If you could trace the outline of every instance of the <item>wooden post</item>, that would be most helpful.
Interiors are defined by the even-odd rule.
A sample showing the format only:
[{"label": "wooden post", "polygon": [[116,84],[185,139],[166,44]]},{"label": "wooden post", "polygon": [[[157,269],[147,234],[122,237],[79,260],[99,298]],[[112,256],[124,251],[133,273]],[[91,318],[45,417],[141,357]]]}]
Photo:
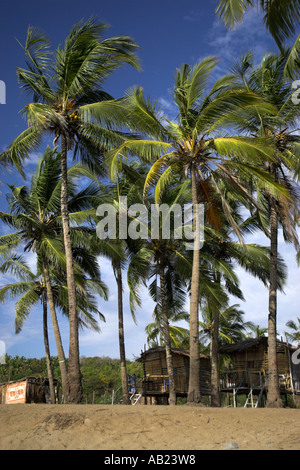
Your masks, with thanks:
[{"label": "wooden post", "polygon": [[[293,400],[295,407],[296,407],[295,393],[294,388],[293,381],[292,370],[291,361],[290,352],[288,348],[288,338],[286,334],[286,337],[287,348],[288,356],[289,365],[290,379],[292,392]],[[286,396],[287,398],[287,395]]]}]

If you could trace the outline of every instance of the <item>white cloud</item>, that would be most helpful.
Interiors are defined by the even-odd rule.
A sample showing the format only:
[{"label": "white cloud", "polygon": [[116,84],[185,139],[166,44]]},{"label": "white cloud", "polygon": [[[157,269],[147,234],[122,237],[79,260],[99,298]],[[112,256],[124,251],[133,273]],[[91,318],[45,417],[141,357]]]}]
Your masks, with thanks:
[{"label": "white cloud", "polygon": [[192,10],[188,12],[183,18],[184,21],[191,22],[191,23],[200,22],[198,21],[202,18],[199,17],[199,12],[195,11],[196,10]]},{"label": "white cloud", "polygon": [[[165,116],[168,120],[173,122],[176,121],[176,118],[178,114],[178,109],[174,102],[173,101],[171,95],[170,98],[161,97],[157,100]],[[166,123],[162,123],[166,125],[167,125],[167,121]]]},{"label": "white cloud", "polygon": [[207,42],[211,49],[212,53],[216,53],[227,65],[232,63],[233,60],[238,58],[249,50],[253,50],[255,60],[259,63],[264,53],[268,51],[267,48],[271,46],[273,50],[276,50],[274,43],[270,38],[270,34],[266,30],[266,28],[262,21],[262,15],[255,9],[251,9],[245,14],[243,22],[236,25],[233,30],[226,29],[223,25],[222,22],[217,19],[214,20],[211,30],[207,38]]},{"label": "white cloud", "polygon": [[29,157],[25,159],[24,163],[24,167],[25,169],[31,166],[33,166],[35,171],[38,162],[41,157],[42,153],[32,153],[28,156]]}]

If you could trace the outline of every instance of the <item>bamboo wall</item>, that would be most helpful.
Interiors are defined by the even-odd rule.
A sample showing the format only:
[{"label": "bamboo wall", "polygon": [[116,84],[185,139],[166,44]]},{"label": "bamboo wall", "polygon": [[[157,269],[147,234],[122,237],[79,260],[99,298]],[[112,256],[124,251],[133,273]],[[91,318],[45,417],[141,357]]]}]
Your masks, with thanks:
[{"label": "bamboo wall", "polygon": [[[238,386],[244,379],[243,386],[251,386],[250,381],[254,381],[258,379],[260,373],[266,375],[268,371],[268,355],[266,345],[266,343],[261,343],[243,351],[235,351],[230,354],[232,360],[235,377],[235,381]],[[281,385],[290,389],[290,367],[288,353],[287,349],[278,344],[277,347],[277,355],[278,373],[282,380]],[[248,373],[245,379],[246,370]]]},{"label": "bamboo wall", "polygon": [[[161,394],[168,393],[168,377],[165,350],[154,350],[144,356],[144,371],[145,375],[144,386],[144,392],[147,394]],[[175,384],[176,394],[185,396],[188,392],[189,372],[189,358],[188,354],[172,353]],[[203,394],[209,393],[210,389],[210,362],[208,358],[202,357],[200,359],[200,389]]]},{"label": "bamboo wall", "polygon": [[[147,355],[144,365],[145,369],[145,377],[146,393],[154,392],[158,394],[161,393],[168,393],[168,377],[165,351],[153,351],[152,353]],[[187,392],[188,380],[188,357],[177,354],[172,355],[173,360],[175,387],[177,393],[182,393],[183,394]]]},{"label": "bamboo wall", "polygon": [[202,395],[210,394],[211,390],[211,370],[210,359],[208,358],[201,357],[200,360],[200,390]]}]

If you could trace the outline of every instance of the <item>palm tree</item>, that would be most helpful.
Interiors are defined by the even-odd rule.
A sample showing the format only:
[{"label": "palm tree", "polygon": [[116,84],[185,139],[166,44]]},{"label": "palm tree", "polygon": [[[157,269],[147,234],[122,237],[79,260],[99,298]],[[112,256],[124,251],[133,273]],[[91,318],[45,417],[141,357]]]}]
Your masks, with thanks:
[{"label": "palm tree", "polygon": [[[50,390],[51,402],[55,404],[55,395],[53,381],[53,375],[51,366],[50,353],[47,319],[47,292],[45,280],[43,275],[38,273],[34,274],[28,267],[23,257],[19,255],[14,254],[9,257],[4,259],[0,267],[0,272],[4,274],[11,273],[13,277],[19,278],[18,282],[10,283],[0,288],[0,301],[4,302],[8,296],[13,297],[21,296],[16,303],[16,307],[15,330],[16,334],[20,333],[25,321],[35,305],[41,301],[43,308],[43,333],[47,368]],[[99,332],[98,322],[93,315],[97,315],[101,320],[105,320],[103,316],[96,306],[94,301],[93,294],[95,291],[106,299],[106,288],[100,280],[86,278],[82,275],[80,280],[78,275],[76,279],[78,300],[79,322],[81,327],[89,327]],[[51,288],[55,306],[55,311],[58,307],[64,314],[68,315],[67,294],[67,287],[65,283],[65,276],[51,268]],[[59,343],[58,350],[63,352],[58,358],[64,358],[63,349],[60,337],[59,328],[54,316],[54,326],[58,331],[56,339]],[[63,378],[65,368],[63,366]],[[96,283],[98,288],[94,287]]]},{"label": "palm tree", "polygon": [[[174,312],[172,308],[169,311],[168,318],[171,342],[171,347],[184,349],[188,349],[189,345],[188,338],[189,340],[189,333],[188,329],[177,325],[178,322],[189,322],[189,313],[184,311]],[[154,321],[147,325],[145,329],[147,336],[147,342],[149,347],[155,347],[163,344],[162,328],[161,323],[161,313],[157,305],[153,312],[153,319]]]},{"label": "palm tree", "polygon": [[4,302],[6,296],[10,295],[12,297],[22,293],[22,296],[16,304],[15,332],[20,333],[24,318],[39,300],[42,302],[43,310],[43,334],[45,350],[45,354],[49,383],[51,402],[55,404],[55,394],[53,378],[53,374],[51,366],[51,360],[49,342],[47,320],[47,296],[44,282],[35,275],[29,268],[22,256],[13,255],[8,258],[4,259],[0,267],[0,272],[4,274],[11,272],[14,276],[17,275],[21,282],[16,283],[0,288],[0,301]]},{"label": "palm tree", "polygon": [[[166,358],[169,381],[169,405],[176,405],[176,397],[173,361],[171,349],[171,340],[169,324],[169,309],[168,298],[171,292],[167,286],[166,278],[174,278],[175,272],[168,252],[167,243],[165,244],[160,240],[159,242],[153,241],[148,242],[146,247],[142,247],[132,259],[128,269],[128,275],[129,285],[133,291],[132,285],[136,291],[138,281],[137,277],[141,277],[141,273],[138,267],[144,264],[143,272],[143,276],[149,279],[154,278],[149,287],[160,311],[160,330],[162,334],[166,352]],[[145,276],[145,268],[147,268],[147,275]],[[172,249],[173,257],[174,253]]]},{"label": "palm tree", "polygon": [[[125,333],[123,301],[124,293],[123,272],[128,264],[127,260],[131,257],[135,249],[135,243],[128,238],[124,239],[119,239],[119,226],[125,222],[122,218],[124,214],[124,208],[120,206],[120,197],[126,197],[128,206],[141,200],[141,191],[144,181],[145,168],[139,162],[130,162],[130,164],[123,166],[122,173],[117,175],[115,181],[101,185],[99,182],[99,188],[101,192],[100,204],[105,203],[115,207],[117,218],[116,239],[112,240],[98,241],[98,245],[102,247],[100,249],[102,256],[104,253],[111,262],[117,285],[118,307],[118,328],[121,376],[122,392],[122,404],[127,405],[131,404],[128,392],[128,382],[125,347]],[[132,309],[133,320],[136,322],[135,316]],[[125,223],[127,230],[127,221]]]},{"label": "palm tree", "polygon": [[[180,240],[176,240],[174,233],[170,234],[168,238],[163,238],[162,229],[166,220],[170,218],[173,205],[181,202],[183,203],[189,195],[187,192],[187,184],[175,184],[179,182],[174,182],[174,184],[165,190],[161,197],[162,202],[168,207],[167,212],[158,216],[159,220],[158,224],[159,228],[158,238],[152,238],[151,224],[148,224],[148,220],[145,221],[149,234],[148,238],[141,240],[139,246],[130,261],[128,269],[128,285],[130,289],[131,307],[134,310],[136,302],[140,306],[140,301],[138,293],[138,289],[141,284],[147,285],[149,280],[148,288],[151,296],[156,304],[156,317],[159,317],[159,327],[160,331],[166,351],[166,358],[169,381],[169,405],[176,405],[176,395],[173,362],[171,348],[172,344],[170,327],[169,323],[171,311],[173,316],[181,313],[186,299],[186,289],[185,282],[187,277],[187,273],[190,274],[191,265],[181,251]],[[151,201],[149,198],[149,205]]]},{"label": "palm tree", "polygon": [[130,400],[128,392],[128,382],[126,362],[125,341],[124,325],[123,302],[123,285],[122,270],[121,261],[116,261],[118,262],[113,263],[114,273],[117,284],[118,300],[118,325],[119,341],[120,361],[121,373],[122,395],[122,404],[126,405],[130,405]]},{"label": "palm tree", "polygon": [[298,342],[298,345],[300,345],[300,319],[298,316],[297,319],[298,324],[292,320],[287,322],[286,325],[293,332],[289,333],[286,333],[286,336],[290,338],[292,342],[293,341]]},{"label": "palm tree", "polygon": [[258,217],[261,226],[270,239],[270,272],[269,295],[268,343],[269,378],[268,393],[268,406],[281,406],[281,400],[278,379],[276,345],[277,309],[278,245],[278,232],[281,225],[285,241],[294,243],[296,250],[300,249],[296,229],[296,222],[299,210],[299,199],[295,185],[291,178],[299,179],[299,158],[300,140],[298,135],[294,134],[299,116],[299,108],[292,103],[292,92],[289,85],[284,76],[284,70],[285,58],[281,56],[270,54],[265,55],[260,66],[252,70],[252,54],[247,54],[240,63],[236,63],[233,70],[247,89],[254,91],[275,107],[275,113],[254,112],[251,121],[247,120],[242,111],[240,117],[240,131],[250,133],[254,135],[266,135],[272,138],[275,146],[273,161],[269,164],[265,164],[265,169],[273,176],[275,180],[287,189],[291,195],[291,200],[278,199],[275,195],[271,195],[267,190],[262,190],[257,184],[256,188],[258,203],[263,209]]},{"label": "palm tree", "polygon": [[[192,67],[186,64],[178,70],[175,78],[174,99],[178,109],[178,123],[170,121],[157,112],[155,105],[145,99],[141,90],[137,89],[127,98],[132,120],[131,127],[140,129],[146,134],[152,137],[152,141],[139,139],[125,142],[108,153],[112,176],[120,167],[120,161],[131,155],[139,155],[143,160],[155,161],[148,174],[145,185],[145,197],[151,184],[156,183],[156,202],[162,190],[178,172],[191,182],[194,219],[194,241],[192,283],[190,302],[190,376],[188,402],[200,402],[199,373],[198,309],[199,299],[200,237],[198,205],[200,197],[210,199],[212,193],[217,193],[222,201],[222,209],[240,236],[238,228],[235,223],[225,197],[219,189],[219,182],[221,178],[229,181],[239,196],[243,198],[252,197],[238,181],[237,172],[249,177],[253,173],[273,192],[281,194],[279,187],[266,172],[256,167],[258,162],[269,160],[272,156],[272,150],[267,139],[235,136],[228,136],[228,131],[223,128],[228,115],[232,116],[237,115],[242,107],[251,110],[253,106],[264,109],[266,105],[251,92],[241,91],[241,88],[234,87],[232,78],[224,77],[218,80],[207,94],[205,90],[212,71],[217,63],[217,58],[209,57]],[[246,155],[252,160],[252,164],[244,164],[241,158]],[[211,217],[218,217],[210,205]],[[211,175],[209,182],[206,175]]]},{"label": "palm tree", "polygon": [[295,34],[297,26],[300,24],[300,0],[271,0],[260,0],[255,2],[254,0],[220,0],[215,12],[223,21],[226,27],[233,28],[235,24],[242,21],[245,13],[256,4],[259,4],[263,15],[263,19],[267,28],[276,42],[281,52],[286,54],[287,59],[284,70],[285,75],[291,79],[295,79],[299,75],[300,65],[299,55],[300,51],[300,33],[297,37],[292,47],[285,50],[284,46],[284,42]]},{"label": "palm tree", "polygon": [[55,53],[51,53],[48,40],[30,27],[28,31],[24,49],[28,63],[28,69],[17,68],[18,79],[24,89],[33,96],[33,102],[25,106],[24,113],[28,122],[28,128],[15,139],[3,157],[15,163],[19,170],[22,166],[22,160],[41,145],[43,136],[53,135],[55,143],[60,138],[61,152],[61,210],[68,289],[70,339],[69,344],[69,377],[70,381],[69,402],[80,403],[82,391],[80,375],[77,310],[76,305],[76,285],[73,265],[68,208],[67,163],[69,149],[73,150],[75,157],[78,153],[83,160],[87,161],[99,172],[104,150],[111,145],[120,144],[124,139],[124,134],[113,130],[115,125],[126,121],[126,113],[121,101],[115,101],[102,88],[104,80],[115,70],[126,64],[137,67],[138,63],[135,54],[137,46],[131,38],[122,36],[102,39],[103,33],[107,26],[91,19],[73,26],[62,47],[58,47]]},{"label": "palm tree", "polygon": [[268,332],[268,329],[264,327],[260,327],[259,325],[252,324],[254,325],[248,325],[248,329],[250,330],[250,334],[246,335],[251,338],[253,337],[256,338],[265,337],[267,332]]},{"label": "palm tree", "polygon": [[[258,278],[267,286],[267,282],[269,278],[269,269],[270,265],[269,256],[269,249],[251,244],[242,244],[232,241],[224,229],[218,234],[214,233],[209,229],[210,236],[206,237],[205,249],[202,250],[202,259],[201,270],[210,272],[211,279],[211,283],[204,282],[201,291],[201,304],[204,309],[204,313],[207,319],[210,318],[209,326],[211,342],[210,344],[211,366],[211,402],[212,406],[220,406],[219,379],[219,345],[222,339],[228,342],[230,341],[230,337],[236,341],[242,340],[240,334],[248,324],[246,324],[241,328],[237,327],[239,323],[236,316],[235,327],[228,327],[228,337],[226,337],[226,332],[224,319],[233,312],[237,314],[236,304],[233,309],[228,308],[228,293],[244,301],[243,293],[240,289],[238,279],[234,271],[236,266],[240,266]],[[281,259],[279,282],[278,286],[281,290],[285,275],[284,266]],[[233,336],[234,330],[237,334],[236,337]]]},{"label": "palm tree", "polygon": [[[125,340],[123,306],[123,279],[122,272],[126,266],[125,260],[134,254],[135,244],[127,238],[126,240],[117,240],[118,246],[122,255],[115,260],[111,260],[117,284],[118,292],[118,313],[119,335],[120,364],[121,368],[121,372],[122,394],[123,394],[122,403],[126,405],[131,404],[128,392],[128,380],[126,363]],[[144,169],[139,163],[138,167],[135,163],[128,165],[123,165],[122,174],[117,177],[117,180],[109,189],[111,200],[118,209],[118,224],[122,224],[122,213],[123,209],[119,207],[120,197],[125,196],[129,205],[140,200],[141,188],[141,184],[144,180]],[[136,321],[133,309],[132,314],[134,321]]]},{"label": "palm tree", "polygon": [[[60,276],[64,279],[66,275],[61,273],[66,267],[66,260],[63,247],[60,204],[61,183],[60,154],[55,150],[48,149],[40,159],[29,190],[24,186],[18,188],[10,186],[11,193],[8,197],[10,212],[6,213],[0,210],[0,219],[5,223],[17,231],[0,237],[1,251],[5,253],[9,248],[15,248],[19,245],[23,245],[24,251],[34,251],[38,257],[38,272],[42,273],[46,289],[61,371],[64,399],[68,401],[68,383],[67,370],[56,313],[54,293],[52,287],[51,276],[54,267],[60,268]],[[81,293],[77,291],[78,301],[78,306],[83,305],[79,295],[88,295],[83,289],[83,272],[91,273],[89,284],[89,288],[95,289],[99,288],[99,293],[105,296],[104,286],[98,285],[100,275],[94,267],[93,258],[87,250],[90,249],[94,232],[86,226],[80,226],[81,223],[94,215],[95,211],[93,204],[98,192],[97,187],[92,183],[82,191],[76,191],[75,179],[80,176],[89,175],[88,171],[78,164],[68,169],[68,182],[70,219],[73,225],[70,232],[73,243],[73,250],[72,257],[74,261],[75,277],[75,282],[82,286]],[[65,292],[68,297],[68,287],[60,295]],[[93,283],[93,275],[96,281]],[[84,286],[87,288],[87,281]],[[65,284],[64,280],[60,284]]]},{"label": "palm tree", "polygon": [[[240,308],[240,304],[235,304],[229,305],[227,301],[219,310],[219,321],[220,325],[219,332],[219,336],[218,340],[220,344],[234,343],[243,340],[245,337],[245,331],[252,326],[251,322],[245,322],[243,319],[244,313]],[[212,339],[214,328],[214,311],[210,307],[209,301],[201,308],[201,314],[203,319],[200,323],[200,331],[210,340],[210,350],[212,347]]]}]

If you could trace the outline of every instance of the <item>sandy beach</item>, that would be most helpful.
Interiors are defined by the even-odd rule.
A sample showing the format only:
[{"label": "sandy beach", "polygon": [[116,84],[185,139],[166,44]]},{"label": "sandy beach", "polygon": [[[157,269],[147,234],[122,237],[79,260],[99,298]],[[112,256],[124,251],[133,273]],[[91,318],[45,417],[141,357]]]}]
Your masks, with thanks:
[{"label": "sandy beach", "polygon": [[176,450],[223,450],[226,444],[234,442],[242,450],[300,450],[300,409],[263,409],[226,408],[218,409],[202,407],[181,406],[173,407],[166,406],[76,405],[63,405],[17,404],[17,405],[0,405],[0,450],[7,450]]}]

